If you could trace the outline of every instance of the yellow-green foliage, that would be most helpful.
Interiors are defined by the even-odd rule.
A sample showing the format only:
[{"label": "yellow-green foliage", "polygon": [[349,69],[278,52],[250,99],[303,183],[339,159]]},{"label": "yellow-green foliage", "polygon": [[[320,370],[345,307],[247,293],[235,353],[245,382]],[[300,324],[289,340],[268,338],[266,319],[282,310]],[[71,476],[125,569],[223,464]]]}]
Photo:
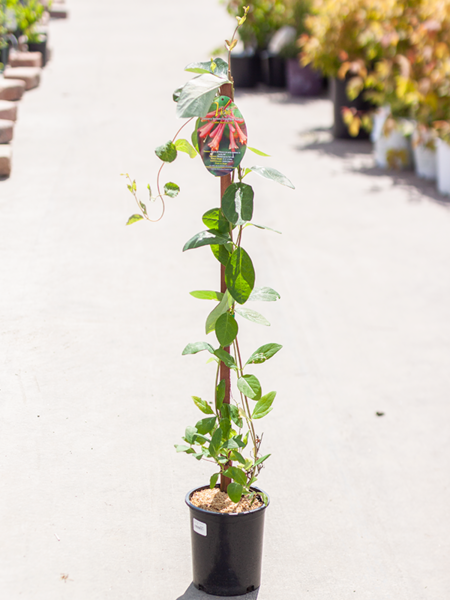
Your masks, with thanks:
[{"label": "yellow-green foliage", "polygon": [[[305,20],[309,33],[302,36],[299,41],[302,51],[303,64],[311,63],[329,76],[349,79],[347,93],[350,99],[356,97],[364,88],[366,97],[379,106],[390,105],[392,117],[412,117],[425,127],[436,127],[442,136],[450,136],[450,0],[314,0],[313,14]],[[345,118],[355,132],[356,128],[351,116],[349,112]]]}]

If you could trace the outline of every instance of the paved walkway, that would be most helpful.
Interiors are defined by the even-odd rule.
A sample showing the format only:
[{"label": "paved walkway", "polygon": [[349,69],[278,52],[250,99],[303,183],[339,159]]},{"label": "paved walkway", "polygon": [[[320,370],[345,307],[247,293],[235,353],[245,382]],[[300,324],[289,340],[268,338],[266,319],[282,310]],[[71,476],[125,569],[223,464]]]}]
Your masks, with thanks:
[{"label": "paved walkway", "polygon": [[[180,356],[185,343],[202,339],[205,305],[188,296],[189,290],[213,287],[218,275],[207,249],[182,254],[183,243],[202,228],[200,215],[218,202],[218,184],[199,163],[183,156],[165,174],[181,186],[183,194],[169,203],[162,223],[123,226],[135,207],[119,173],[130,171],[144,192],[148,181],[154,184],[157,161],[152,148],[170,138],[177,126],[170,94],[186,77],[181,70],[188,61],[205,59],[230,31],[230,25],[216,1],[70,0],[71,19],[50,24],[54,57],[43,74],[41,87],[26,94],[15,130],[13,176],[0,184],[0,408],[1,412],[0,597],[10,600],[202,600],[206,597],[191,587],[189,525],[184,493],[209,479],[210,469],[173,452],[186,425],[198,417],[189,395],[208,394],[210,374],[202,359]],[[449,441],[450,351],[450,205],[413,175],[389,175],[374,168],[369,144],[330,139],[331,107],[328,100],[290,100],[284,93],[239,93],[235,100],[247,119],[251,145],[272,154],[265,164],[278,168],[296,183],[295,192],[254,177],[257,221],[282,231],[283,235],[255,230],[248,233],[246,247],[255,260],[259,285],[270,285],[281,293],[282,301],[263,308],[273,327],[241,326],[249,350],[271,340],[285,345],[281,354],[260,371],[264,387],[278,390],[277,407],[265,423],[264,449],[272,454],[260,481],[273,499],[267,515],[262,588],[251,600],[445,600],[450,597]]]}]

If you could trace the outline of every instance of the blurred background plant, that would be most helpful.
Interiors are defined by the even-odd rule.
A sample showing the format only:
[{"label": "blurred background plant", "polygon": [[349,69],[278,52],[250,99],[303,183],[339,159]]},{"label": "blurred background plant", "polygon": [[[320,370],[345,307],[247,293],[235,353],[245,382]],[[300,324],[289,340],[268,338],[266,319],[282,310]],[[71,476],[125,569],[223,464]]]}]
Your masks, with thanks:
[{"label": "blurred background plant", "polygon": [[238,35],[245,48],[254,48],[260,50],[266,49],[274,33],[279,30],[283,25],[294,25],[294,10],[295,0],[221,0],[221,3],[226,5],[227,12],[234,17],[242,15],[245,6],[249,6],[249,10],[246,22],[239,28]]},{"label": "blurred background plant", "polygon": [[41,34],[36,29],[36,25],[42,18],[44,14],[45,8],[44,4],[39,0],[24,0],[15,2],[14,8],[18,31],[21,34],[26,36],[29,42],[37,42],[41,41]]}]

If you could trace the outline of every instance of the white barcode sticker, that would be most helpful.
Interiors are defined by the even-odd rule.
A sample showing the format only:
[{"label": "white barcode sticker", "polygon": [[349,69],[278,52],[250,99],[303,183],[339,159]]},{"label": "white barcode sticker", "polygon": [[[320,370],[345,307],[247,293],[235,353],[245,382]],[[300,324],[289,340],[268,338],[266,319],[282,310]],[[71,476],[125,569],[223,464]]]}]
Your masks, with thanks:
[{"label": "white barcode sticker", "polygon": [[207,527],[206,523],[201,522],[194,518],[193,519],[193,528],[195,532],[201,535],[206,536],[207,536]]}]

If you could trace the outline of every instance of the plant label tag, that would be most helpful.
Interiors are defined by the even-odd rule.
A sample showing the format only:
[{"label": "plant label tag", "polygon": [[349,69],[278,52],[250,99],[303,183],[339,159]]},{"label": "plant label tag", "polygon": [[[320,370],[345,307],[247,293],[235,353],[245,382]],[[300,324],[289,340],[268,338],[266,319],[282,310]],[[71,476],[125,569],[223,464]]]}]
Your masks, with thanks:
[{"label": "plant label tag", "polygon": [[201,522],[194,518],[193,519],[193,528],[195,532],[203,536],[207,536],[207,527],[206,523]]},{"label": "plant label tag", "polygon": [[220,96],[212,103],[206,116],[197,120],[197,136],[199,152],[205,166],[210,173],[217,177],[226,175],[232,172],[241,162],[245,153],[247,145],[247,128],[243,117],[239,110],[228,96]]}]

